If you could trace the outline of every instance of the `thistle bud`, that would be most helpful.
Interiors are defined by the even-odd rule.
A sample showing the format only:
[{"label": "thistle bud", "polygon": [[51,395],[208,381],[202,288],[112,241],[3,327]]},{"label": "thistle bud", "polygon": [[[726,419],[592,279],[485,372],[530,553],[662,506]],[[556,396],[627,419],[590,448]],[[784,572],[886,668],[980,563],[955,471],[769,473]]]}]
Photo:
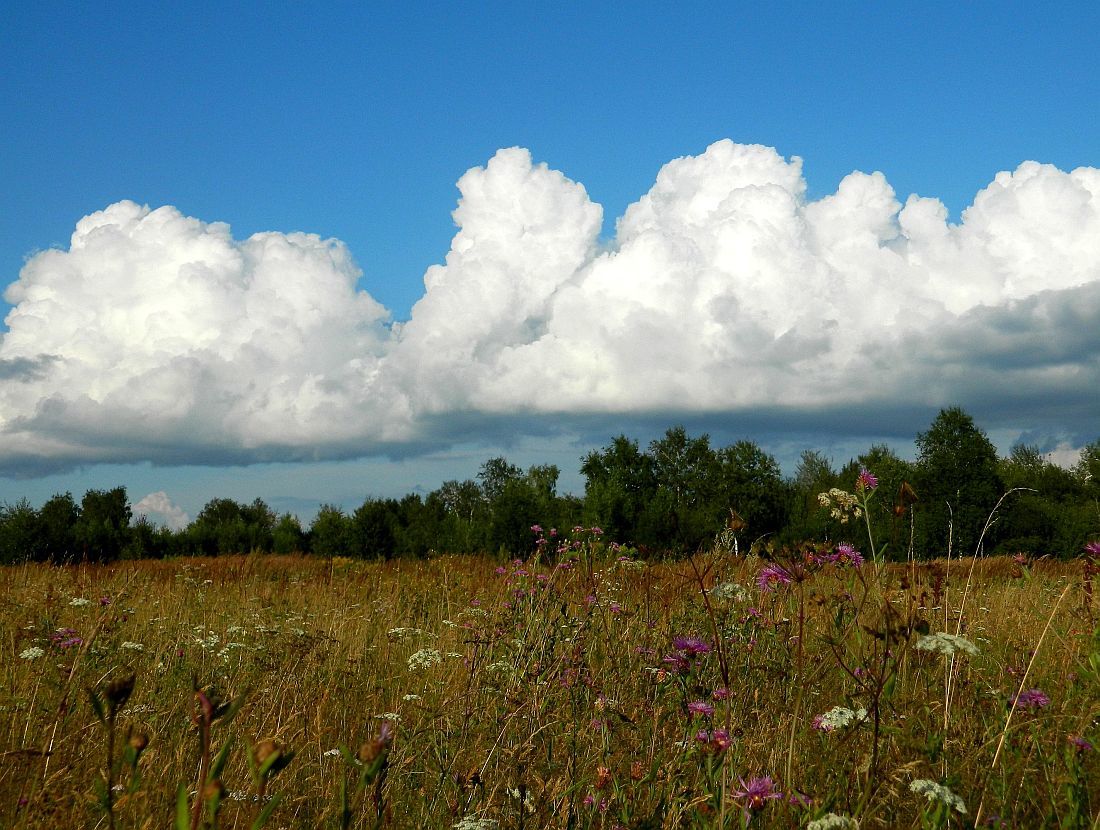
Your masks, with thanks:
[{"label": "thistle bud", "polygon": [[105,695],[107,700],[112,714],[116,712],[127,702],[131,695],[135,684],[136,676],[133,672],[128,675],[114,680],[106,686]]},{"label": "thistle bud", "polygon": [[263,766],[266,761],[274,755],[281,754],[281,749],[277,743],[271,739],[266,739],[259,742],[253,749],[253,756],[257,766]]}]

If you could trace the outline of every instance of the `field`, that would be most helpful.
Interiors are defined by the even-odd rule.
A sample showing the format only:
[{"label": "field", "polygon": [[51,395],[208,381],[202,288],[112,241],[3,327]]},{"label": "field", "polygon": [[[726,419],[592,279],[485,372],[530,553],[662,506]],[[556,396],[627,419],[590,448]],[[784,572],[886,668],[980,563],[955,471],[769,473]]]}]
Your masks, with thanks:
[{"label": "field", "polygon": [[1005,558],[882,566],[840,547],[807,547],[770,561],[719,551],[678,562],[642,563],[605,548],[594,534],[584,534],[569,558],[547,562],[458,557],[378,562],[259,555],[62,567],[15,565],[0,572],[3,684],[0,690],[0,827],[314,827],[491,828],[856,827],[1098,827],[1100,822],[1100,639],[1083,562],[1024,561]]}]

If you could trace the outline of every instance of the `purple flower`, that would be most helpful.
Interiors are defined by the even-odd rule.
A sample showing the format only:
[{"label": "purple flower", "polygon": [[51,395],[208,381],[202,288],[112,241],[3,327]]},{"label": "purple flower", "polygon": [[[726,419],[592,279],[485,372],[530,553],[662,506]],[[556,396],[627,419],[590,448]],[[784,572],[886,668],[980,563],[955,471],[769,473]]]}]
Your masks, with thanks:
[{"label": "purple flower", "polygon": [[676,673],[687,673],[690,669],[690,661],[682,654],[678,652],[664,657],[662,661],[670,670]]},{"label": "purple flower", "polygon": [[1011,708],[1035,710],[1043,708],[1049,705],[1051,701],[1049,697],[1039,689],[1030,689],[1019,692],[1014,698],[1010,699],[1010,704]]},{"label": "purple flower", "polygon": [[875,489],[878,485],[878,478],[865,468],[861,468],[857,481],[857,489],[861,491],[868,492]]},{"label": "purple flower", "polygon": [[534,524],[530,528],[532,532],[540,535],[543,531],[542,527],[538,524]]},{"label": "purple flower", "polygon": [[790,584],[792,580],[790,573],[780,565],[772,563],[764,567],[758,575],[756,580],[759,590],[763,592],[769,592],[782,585]]},{"label": "purple flower", "polygon": [[688,713],[694,716],[700,716],[709,717],[714,714],[714,707],[705,701],[697,700],[699,701],[692,701],[687,704]]},{"label": "purple flower", "polygon": [[1100,558],[1100,541],[1094,541],[1086,544],[1084,548],[1087,555],[1091,558]]},{"label": "purple flower", "polygon": [[696,733],[695,739],[704,751],[717,753],[724,752],[732,743],[732,739],[727,730],[723,729],[717,729],[712,732],[702,729]]},{"label": "purple flower", "polygon": [[693,658],[696,656],[709,653],[711,649],[711,645],[708,640],[695,636],[678,636],[673,638],[672,643],[675,648],[688,658]]},{"label": "purple flower", "polygon": [[831,561],[838,566],[850,565],[854,567],[859,567],[864,563],[864,559],[859,551],[856,550],[853,545],[846,543],[842,543],[836,546],[835,551],[831,557]]},{"label": "purple flower", "polygon": [[1067,740],[1075,749],[1079,753],[1084,753],[1084,752],[1093,750],[1093,745],[1083,737],[1078,735],[1068,735]]},{"label": "purple flower", "polygon": [[725,700],[729,698],[730,694],[728,688],[724,687],[719,687],[713,691],[712,696],[715,700]]},{"label": "purple flower", "polygon": [[744,801],[747,810],[758,810],[765,806],[768,800],[782,798],[782,792],[777,788],[775,783],[769,775],[762,777],[755,777],[746,782],[742,779],[738,779],[742,789],[732,794],[733,798]]}]

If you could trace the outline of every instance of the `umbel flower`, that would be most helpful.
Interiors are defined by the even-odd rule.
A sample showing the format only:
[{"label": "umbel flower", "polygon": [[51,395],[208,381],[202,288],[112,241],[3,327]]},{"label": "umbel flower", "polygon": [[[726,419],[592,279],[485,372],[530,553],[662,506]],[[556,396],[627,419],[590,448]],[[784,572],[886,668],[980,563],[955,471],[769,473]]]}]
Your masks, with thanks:
[{"label": "umbel flower", "polygon": [[967,814],[965,803],[961,797],[952,792],[949,788],[934,781],[923,779],[916,779],[910,783],[910,792],[923,795],[931,802],[938,802],[945,805],[961,814]]},{"label": "umbel flower", "polygon": [[867,719],[868,713],[866,709],[861,707],[857,711],[845,707],[837,706],[822,714],[816,716],[813,720],[813,728],[823,732],[830,732],[855,724],[859,724]]},{"label": "umbel flower", "polygon": [[963,637],[945,632],[938,632],[933,634],[924,635],[917,641],[916,646],[918,650],[941,653],[947,656],[952,656],[961,652],[973,656],[979,655],[979,650],[975,644]]}]

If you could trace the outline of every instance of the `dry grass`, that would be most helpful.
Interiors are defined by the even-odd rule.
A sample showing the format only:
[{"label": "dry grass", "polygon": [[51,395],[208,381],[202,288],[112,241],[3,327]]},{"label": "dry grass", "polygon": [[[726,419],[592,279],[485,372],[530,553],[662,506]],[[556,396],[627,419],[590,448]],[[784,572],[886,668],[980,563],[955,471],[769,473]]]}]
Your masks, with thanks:
[{"label": "dry grass", "polygon": [[[268,737],[297,754],[266,790],[281,795],[268,827],[340,827],[340,782],[351,780],[350,826],[423,827],[481,826],[528,827],[800,827],[828,812],[857,817],[863,827],[965,826],[979,809],[1006,827],[1091,827],[1100,820],[1097,753],[1075,747],[1067,737],[1100,738],[1100,642],[1081,590],[1079,564],[1040,562],[1025,568],[1006,559],[977,562],[960,617],[969,560],[882,571],[816,566],[781,591],[761,592],[755,584],[761,561],[717,556],[650,566],[611,561],[568,569],[497,562],[475,557],[380,563],[263,556],[71,567],[19,566],[2,571],[3,686],[0,695],[0,827],[30,827],[162,827],[172,824],[179,784],[195,782],[200,761],[193,678],[245,703],[233,721],[212,726],[215,750],[232,737],[219,827],[247,827],[256,815],[247,748]],[[86,689],[100,689],[133,669],[137,686],[118,714],[119,747],[127,736],[149,735],[135,788],[122,767],[110,816],[97,802],[96,787],[105,765],[107,731],[95,717]],[[357,794],[359,762],[333,752],[342,745],[353,755],[392,717],[397,727],[384,778]],[[950,658],[914,648],[924,630],[959,632],[977,645],[981,654]],[[915,778],[945,783],[966,804],[965,815],[909,790]],[[813,728],[814,717],[838,706],[869,710],[866,721],[827,732]],[[1024,688],[1043,690],[1051,703],[1007,716],[1034,647],[1039,646]],[[696,635],[717,648],[679,662],[668,662],[678,635]],[[755,809],[742,784],[765,775],[784,793]],[[738,582],[747,596],[727,601],[699,589]],[[722,728],[730,732],[728,749],[701,742]],[[714,715],[688,713],[694,700],[713,706]]]}]

